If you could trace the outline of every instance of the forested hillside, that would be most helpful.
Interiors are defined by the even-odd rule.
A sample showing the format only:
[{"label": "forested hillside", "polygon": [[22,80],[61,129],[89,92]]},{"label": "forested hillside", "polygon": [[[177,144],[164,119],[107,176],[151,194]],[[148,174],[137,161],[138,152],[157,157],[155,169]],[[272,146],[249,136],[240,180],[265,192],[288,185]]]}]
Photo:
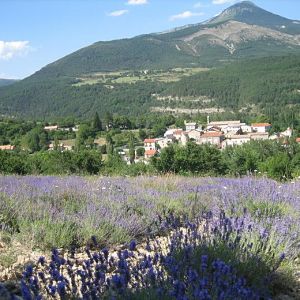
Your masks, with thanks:
[{"label": "forested hillside", "polygon": [[[175,29],[168,32],[142,35],[133,38],[95,43],[46,66],[31,76],[10,86],[0,87],[0,114],[9,117],[20,117],[43,120],[64,116],[86,118],[92,115],[96,109],[102,117],[106,112],[133,115],[161,111],[161,106],[170,112],[191,113],[191,110],[181,110],[186,107],[197,112],[206,108],[233,113],[247,112],[258,115],[265,114],[271,120],[288,111],[299,112],[299,93],[300,22],[284,18],[266,11],[247,1],[236,4],[225,10],[217,17],[202,23]],[[178,97],[177,102],[170,99],[168,103],[159,99],[159,95]],[[212,100],[209,104],[198,99],[184,99],[188,96],[197,97],[202,96]],[[212,70],[203,73],[207,67]]]},{"label": "forested hillside", "polygon": [[105,84],[74,86],[75,79],[63,77],[45,81],[29,81],[25,80],[14,85],[8,89],[0,90],[0,111],[5,113],[10,116],[24,117],[28,119],[34,119],[43,120],[56,117],[73,116],[86,118],[94,114],[95,111],[99,111],[99,114],[103,116],[106,111],[123,114],[129,114],[146,113],[151,103],[151,93],[162,91],[162,84],[155,82],[139,82],[135,84],[116,84],[113,89],[108,88]]},{"label": "forested hillside", "polygon": [[18,80],[8,79],[0,79],[0,87],[5,86],[7,86],[16,82]]},{"label": "forested hillside", "polygon": [[[138,76],[131,82],[132,76],[90,84],[78,84],[79,81],[73,78],[61,77],[45,81],[32,81],[28,79],[17,83],[5,89],[0,89],[0,111],[13,116],[20,116],[30,119],[37,119],[44,120],[64,116],[73,116],[81,118],[92,116],[94,112],[98,111],[100,116],[104,115],[107,111],[124,115],[146,114],[154,107],[167,105],[162,101],[158,101],[152,94],[180,99],[173,106],[179,103],[181,108],[187,107],[196,109],[215,106],[237,113],[242,112],[257,115],[265,114],[270,120],[284,118],[289,121],[291,111],[295,118],[299,112],[300,102],[300,56],[281,57],[257,59],[244,62],[236,63],[207,71],[199,71],[195,75],[183,76],[181,80],[173,82],[159,81],[156,76],[161,73],[158,71],[144,77]],[[212,103],[204,104],[200,102],[185,100],[190,97],[196,99],[203,97],[207,99],[214,99]],[[168,76],[175,76],[169,71]],[[183,74],[188,70],[182,70]]]},{"label": "forested hillside", "polygon": [[214,99],[218,106],[225,107],[235,110],[246,109],[259,112],[264,112],[272,118],[279,114],[291,109],[296,113],[299,112],[300,102],[300,56],[289,56],[285,57],[272,57],[231,64],[227,66],[202,73],[185,78],[178,82],[172,84],[164,91],[164,95],[169,95],[182,97],[191,96],[204,96]]}]

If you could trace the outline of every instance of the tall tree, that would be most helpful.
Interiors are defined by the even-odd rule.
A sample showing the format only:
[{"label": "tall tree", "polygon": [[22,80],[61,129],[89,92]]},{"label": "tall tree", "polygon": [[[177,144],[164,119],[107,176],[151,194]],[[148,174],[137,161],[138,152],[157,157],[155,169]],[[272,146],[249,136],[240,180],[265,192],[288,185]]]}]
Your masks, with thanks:
[{"label": "tall tree", "polygon": [[93,137],[93,133],[90,127],[91,126],[85,125],[87,124],[84,124],[80,125],[80,126],[76,136],[76,144],[75,146],[77,150],[81,150],[79,149],[85,147],[87,141],[89,137]]},{"label": "tall tree", "polygon": [[101,131],[102,129],[102,123],[99,117],[98,112],[95,112],[94,118],[92,124],[92,129],[95,131]]},{"label": "tall tree", "polygon": [[129,140],[129,154],[130,164],[133,164],[135,159],[135,150],[134,141],[134,137],[132,133],[130,133]]},{"label": "tall tree", "polygon": [[107,130],[109,130],[110,127],[111,129],[113,122],[113,117],[111,113],[110,112],[106,112],[104,116],[104,120],[105,124]]},{"label": "tall tree", "polygon": [[59,151],[59,140],[57,135],[55,135],[54,138],[54,146],[53,144],[54,148],[53,149],[57,151],[58,149]]},{"label": "tall tree", "polygon": [[106,140],[107,148],[106,146],[107,153],[108,155],[112,155],[114,150],[113,141],[111,134],[108,133],[106,136]]},{"label": "tall tree", "polygon": [[26,144],[28,148],[29,148],[31,152],[35,152],[40,150],[41,149],[40,144],[40,140],[38,132],[36,130],[32,130],[26,135],[25,140]]}]

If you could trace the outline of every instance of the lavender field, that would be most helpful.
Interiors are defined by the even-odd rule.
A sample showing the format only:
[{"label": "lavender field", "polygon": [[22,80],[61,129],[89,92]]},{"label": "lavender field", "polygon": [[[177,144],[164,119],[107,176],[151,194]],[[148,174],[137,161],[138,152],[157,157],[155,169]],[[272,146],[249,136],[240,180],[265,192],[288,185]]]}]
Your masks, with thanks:
[{"label": "lavender field", "polygon": [[[34,260],[17,279],[21,282],[14,295],[2,286],[3,293],[8,297],[18,297],[22,299],[178,299],[271,299],[281,293],[288,293],[297,287],[297,274],[300,252],[300,182],[282,184],[265,178],[241,178],[237,179],[221,178],[151,177],[121,178],[78,177],[25,177],[8,176],[0,178],[0,269],[14,271],[11,267],[20,261],[20,257],[30,253],[37,253],[42,255],[38,262]],[[292,291],[293,299],[297,299],[297,291]],[[7,282],[9,275],[0,279]]]}]

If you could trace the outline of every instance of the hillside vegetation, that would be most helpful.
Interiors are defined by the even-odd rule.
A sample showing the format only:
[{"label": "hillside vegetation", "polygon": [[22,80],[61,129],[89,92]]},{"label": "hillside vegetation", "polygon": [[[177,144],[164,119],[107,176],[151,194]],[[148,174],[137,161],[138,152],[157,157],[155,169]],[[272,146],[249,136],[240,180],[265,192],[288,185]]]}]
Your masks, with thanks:
[{"label": "hillside vegetation", "polygon": [[[91,116],[97,110],[101,117],[107,112],[132,115],[161,111],[160,106],[169,109],[186,108],[205,113],[206,106],[198,101],[184,101],[167,103],[154,96],[158,94],[178,96],[204,96],[212,101],[208,107],[215,111],[222,108],[219,112],[239,113],[266,114],[269,119],[278,119],[280,113],[290,110],[298,112],[299,80],[300,22],[284,18],[261,9],[248,1],[236,4],[223,11],[220,15],[206,22],[175,29],[168,32],[147,34],[132,38],[94,43],[46,66],[31,76],[10,86],[0,88],[0,114],[11,117],[23,117],[29,119],[47,120],[63,116],[86,118]],[[188,78],[183,79],[197,72],[203,68],[217,68],[207,73],[200,73]],[[183,70],[181,74],[175,72],[176,68]],[[180,112],[191,113],[188,109]],[[252,59],[259,59],[249,62],[244,62]],[[179,83],[171,84],[181,79]]]},{"label": "hillside vegetation", "polygon": [[[167,73],[178,81],[169,83],[161,81],[161,71],[153,71],[149,75],[140,76],[132,75],[128,76],[120,75],[116,77],[107,76],[107,80],[102,82],[101,76],[96,78],[91,84],[86,84],[89,77],[80,80],[75,78],[65,77],[59,77],[45,81],[29,78],[4,89],[0,89],[0,111],[9,115],[20,116],[30,119],[49,119],[61,116],[74,116],[82,118],[92,116],[94,112],[98,111],[100,116],[104,116],[106,111],[127,115],[146,114],[154,107],[163,107],[168,106],[196,109],[200,109],[213,106],[220,107],[238,114],[260,115],[264,114],[272,121],[279,121],[287,125],[296,120],[299,113],[300,83],[300,56],[286,56],[265,58],[236,63],[207,71],[195,70],[199,73],[192,75],[184,76],[184,74],[193,74],[192,70],[182,70],[182,75]],[[174,100],[161,101],[152,95],[157,94],[161,96],[171,96]],[[187,101],[189,97],[195,99],[213,99],[212,103],[204,103],[200,101]]]},{"label": "hillside vegetation", "polygon": [[0,79],[0,87],[5,86],[7,86],[16,82],[18,80],[8,79]]},{"label": "hillside vegetation", "polygon": [[243,109],[249,112],[263,112],[273,119],[284,112],[281,108],[285,107],[285,113],[291,108],[295,114],[299,114],[300,94],[300,56],[289,56],[276,58],[272,57],[231,64],[222,68],[215,69],[207,72],[194,75],[168,86],[163,94],[182,97],[190,96],[195,97],[204,96],[214,99],[218,106],[225,107],[235,110],[239,110]]}]

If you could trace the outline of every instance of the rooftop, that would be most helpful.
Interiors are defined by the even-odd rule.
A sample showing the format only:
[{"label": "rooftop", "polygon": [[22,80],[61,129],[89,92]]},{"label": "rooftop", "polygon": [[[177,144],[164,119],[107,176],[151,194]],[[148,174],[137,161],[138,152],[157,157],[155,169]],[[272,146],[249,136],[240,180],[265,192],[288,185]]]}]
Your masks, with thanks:
[{"label": "rooftop", "polygon": [[252,123],[251,126],[254,127],[268,127],[272,125],[269,123]]},{"label": "rooftop", "polygon": [[176,135],[180,135],[184,132],[182,131],[184,130],[180,129],[173,132],[175,133],[172,134]]},{"label": "rooftop", "polygon": [[145,138],[144,143],[155,143],[156,141],[156,139],[146,139]]},{"label": "rooftop", "polygon": [[150,155],[148,156],[152,155],[152,156],[156,154],[158,152],[155,150],[146,150],[145,153],[145,155]]},{"label": "rooftop", "polygon": [[250,139],[251,137],[251,135],[250,135],[244,134],[246,135],[231,135],[227,138],[230,139]]},{"label": "rooftop", "polygon": [[201,137],[201,138],[204,137],[204,138],[209,137],[219,137],[224,136],[224,134],[220,132],[208,132],[204,133]]},{"label": "rooftop", "polygon": [[241,124],[240,120],[230,120],[228,121],[217,121],[211,122],[207,125],[213,126],[214,125],[218,126],[219,125],[237,124]]}]

